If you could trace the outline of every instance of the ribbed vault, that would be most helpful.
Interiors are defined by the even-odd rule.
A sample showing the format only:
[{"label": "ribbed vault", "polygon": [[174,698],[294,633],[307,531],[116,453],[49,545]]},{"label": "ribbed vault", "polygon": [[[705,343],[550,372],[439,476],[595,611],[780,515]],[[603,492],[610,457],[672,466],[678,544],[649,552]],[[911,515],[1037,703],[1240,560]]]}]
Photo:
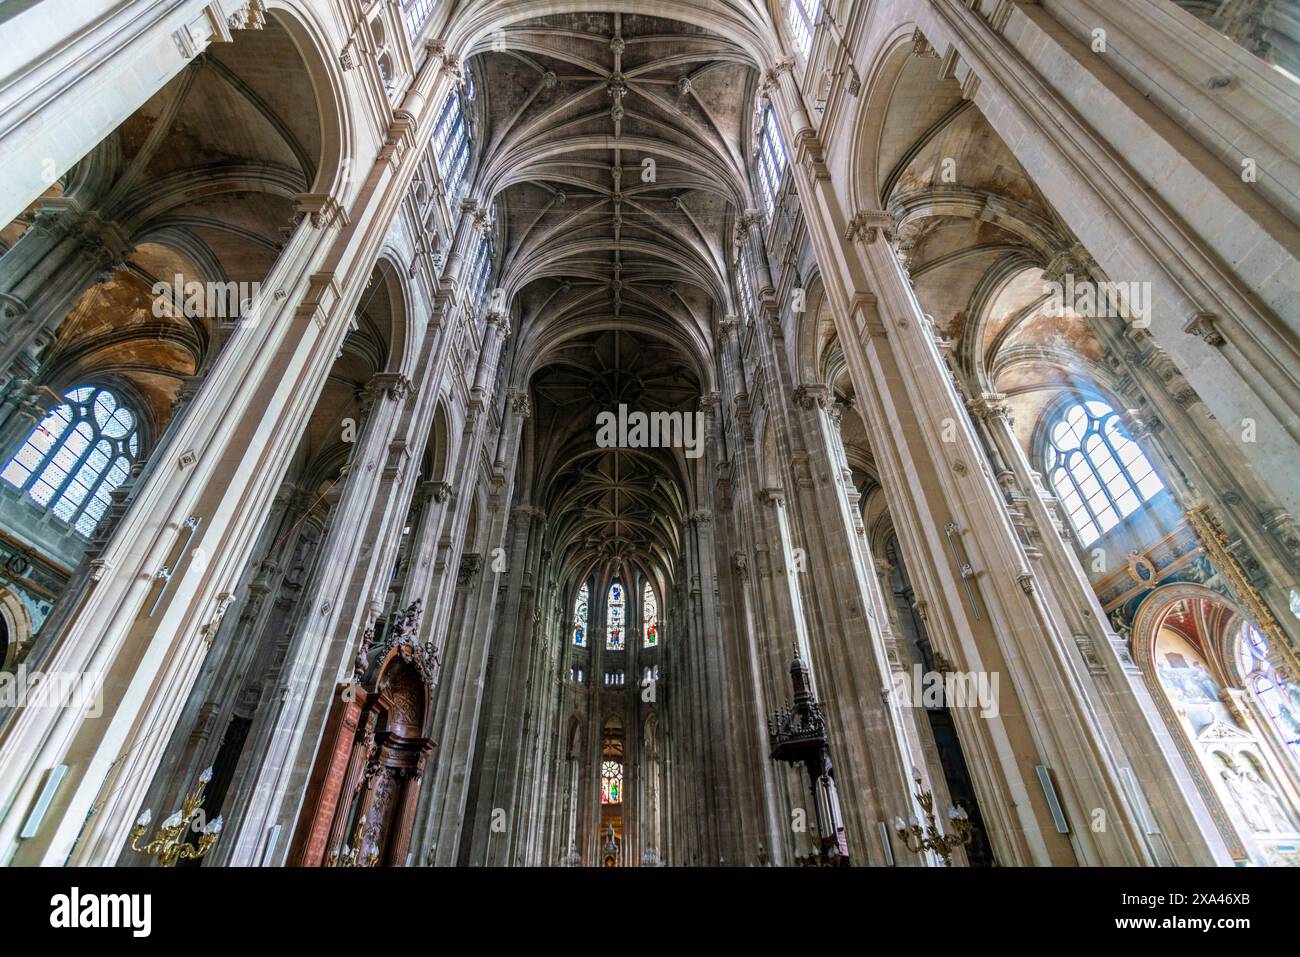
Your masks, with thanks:
[{"label": "ribbed vault", "polygon": [[558,14],[517,22],[495,31],[477,57],[487,129],[478,183],[494,201],[500,262],[498,283],[510,298],[518,326],[511,383],[532,393],[530,497],[550,515],[549,546],[567,579],[599,567],[627,574],[636,568],[663,581],[673,578],[680,554],[679,532],[692,498],[695,462],[677,449],[601,449],[596,445],[596,414],[626,404],[631,411],[695,413],[700,394],[714,388],[713,330],[718,318],[734,310],[727,275],[737,218],[753,204],[746,171],[756,71],[743,46],[701,26],[633,14]]}]

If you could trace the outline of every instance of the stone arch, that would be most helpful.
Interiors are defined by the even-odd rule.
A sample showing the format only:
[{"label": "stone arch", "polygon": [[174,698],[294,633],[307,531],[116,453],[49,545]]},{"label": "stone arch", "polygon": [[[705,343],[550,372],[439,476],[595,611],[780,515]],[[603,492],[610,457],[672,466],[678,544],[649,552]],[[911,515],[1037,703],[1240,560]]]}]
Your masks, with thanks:
[{"label": "stone arch", "polygon": [[882,208],[884,183],[876,163],[867,160],[879,156],[879,145],[896,85],[911,54],[910,40],[916,29],[915,22],[909,21],[897,25],[889,35],[877,45],[874,58],[864,72],[862,94],[859,98],[857,117],[853,126],[857,132],[849,150],[848,169],[852,208],[859,210],[873,210]]},{"label": "stone arch", "polygon": [[337,57],[333,53],[333,44],[318,21],[318,14],[307,0],[268,0],[268,11],[290,34],[306,69],[316,96],[316,106],[320,124],[321,151],[316,164],[316,174],[309,190],[311,194],[331,196],[344,206],[348,205],[352,192],[360,187],[365,171],[353,171],[352,166],[356,161],[357,151],[354,146],[357,126],[353,113],[353,108]]},{"label": "stone arch", "polygon": [[[675,20],[728,36],[746,50],[756,64],[766,64],[775,57],[767,40],[769,28],[762,21],[737,15],[736,6],[719,0],[668,0],[664,3],[645,0],[608,0],[598,5],[602,12],[636,14]],[[488,45],[492,32],[523,21],[573,10],[575,5],[559,0],[526,0],[507,4],[498,1],[482,4],[472,15],[459,19],[448,34],[448,47],[475,51],[480,44]]]},{"label": "stone arch", "polygon": [[429,440],[426,447],[423,476],[426,481],[449,483],[452,477],[450,470],[456,459],[457,448],[453,443],[453,438],[445,395],[440,396],[434,410]]},{"label": "stone arch", "polygon": [[7,587],[0,586],[0,628],[4,629],[0,637],[0,671],[13,671],[19,657],[32,642],[32,625],[30,615],[24,602]]},{"label": "stone arch", "polygon": [[384,365],[379,371],[392,374],[414,375],[417,358],[414,349],[419,338],[415,333],[415,317],[410,306],[412,300],[405,270],[401,268],[395,251],[386,247],[377,260],[374,270],[377,281],[383,284],[386,301],[388,350]]}]

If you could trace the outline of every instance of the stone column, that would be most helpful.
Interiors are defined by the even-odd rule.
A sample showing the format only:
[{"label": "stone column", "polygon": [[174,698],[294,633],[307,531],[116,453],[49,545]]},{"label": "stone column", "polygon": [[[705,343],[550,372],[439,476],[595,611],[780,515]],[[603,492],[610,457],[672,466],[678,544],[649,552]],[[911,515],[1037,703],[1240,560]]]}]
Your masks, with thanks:
[{"label": "stone column", "polygon": [[[516,784],[525,722],[518,706],[526,700],[529,651],[533,633],[532,606],[534,590],[533,551],[545,514],[540,508],[521,504],[512,510],[512,536],[506,552],[511,572],[506,583],[502,617],[504,631],[497,641],[487,690],[484,736],[475,753],[478,800],[474,816],[471,853],[473,862],[497,867],[510,863],[516,832],[523,825],[518,819]],[[503,814],[505,830],[500,830]]]},{"label": "stone column", "polygon": [[53,341],[56,329],[82,294],[97,282],[106,280],[114,269],[122,268],[132,245],[129,238],[119,225],[101,220],[95,212],[83,212],[71,201],[48,200],[35,215],[34,222],[0,261],[0,382],[12,377],[34,377],[46,346]]},{"label": "stone column", "polygon": [[498,360],[505,347],[510,334],[510,325],[509,316],[500,310],[494,309],[486,315],[483,337],[476,366],[473,386],[471,392],[471,402],[478,407],[491,403],[492,398],[488,394],[488,390],[492,387]]}]

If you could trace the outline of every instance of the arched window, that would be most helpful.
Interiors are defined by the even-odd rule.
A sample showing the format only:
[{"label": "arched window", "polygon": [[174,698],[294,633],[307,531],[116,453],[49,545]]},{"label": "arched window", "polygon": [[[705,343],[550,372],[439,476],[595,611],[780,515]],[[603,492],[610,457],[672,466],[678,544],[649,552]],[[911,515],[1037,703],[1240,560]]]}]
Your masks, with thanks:
[{"label": "arched window", "polygon": [[737,257],[737,278],[741,299],[741,304],[744,322],[748,325],[754,321],[756,314],[756,306],[753,292],[754,288],[752,271],[750,267],[747,249],[741,248]]},{"label": "arched window", "polygon": [[1278,674],[1269,658],[1269,647],[1266,637],[1249,622],[1243,622],[1238,634],[1238,661],[1245,687],[1253,693],[1263,711],[1268,717],[1294,760],[1300,763],[1300,692],[1293,688]]},{"label": "arched window", "polygon": [[1090,545],[1165,487],[1141,449],[1125,432],[1114,409],[1102,401],[1090,400],[1075,403],[1065,408],[1049,430],[1046,465],[1052,485],[1083,545]]},{"label": "arched window", "polygon": [[493,244],[485,233],[480,238],[470,270],[467,287],[470,295],[470,300],[476,311],[482,308],[492,270],[493,250]]},{"label": "arched window", "polygon": [[602,764],[601,776],[602,780],[602,804],[618,804],[622,802],[623,767],[620,761],[604,760]]},{"label": "arched window", "polygon": [[642,614],[643,628],[643,644],[645,648],[653,648],[657,646],[659,634],[657,612],[657,604],[654,592],[648,580],[644,585]]},{"label": "arched window", "polygon": [[55,516],[89,538],[110,503],[110,493],[124,481],[138,453],[138,435],[135,417],[108,389],[84,385],[67,393],[63,402],[39,423],[16,454],[9,461],[0,476],[12,485],[25,491],[34,502],[53,511]]},{"label": "arched window", "polygon": [[575,602],[573,618],[573,643],[579,647],[586,647],[587,641],[588,613],[588,604],[589,594],[588,587],[585,582],[581,587]]},{"label": "arched window", "polygon": [[403,14],[409,37],[413,40],[417,39],[436,6],[437,0],[403,0]]},{"label": "arched window", "polygon": [[466,104],[472,97],[472,86],[468,85],[462,90],[453,90],[448,96],[434,129],[433,136],[433,145],[437,158],[438,167],[446,186],[448,202],[453,203],[459,198],[465,184],[464,179],[471,153],[470,131],[466,114]]},{"label": "arched window", "polygon": [[622,585],[615,581],[610,587],[607,597],[607,633],[606,646],[607,650],[622,651],[625,646],[625,599]]},{"label": "arched window", "polygon": [[787,156],[777,128],[773,110],[770,106],[765,109],[760,134],[758,165],[762,188],[767,211],[769,217],[774,213],[776,200],[780,190],[787,161]]},{"label": "arched window", "polygon": [[803,56],[807,57],[811,49],[812,40],[821,6],[821,0],[787,0],[786,15],[793,43]]}]

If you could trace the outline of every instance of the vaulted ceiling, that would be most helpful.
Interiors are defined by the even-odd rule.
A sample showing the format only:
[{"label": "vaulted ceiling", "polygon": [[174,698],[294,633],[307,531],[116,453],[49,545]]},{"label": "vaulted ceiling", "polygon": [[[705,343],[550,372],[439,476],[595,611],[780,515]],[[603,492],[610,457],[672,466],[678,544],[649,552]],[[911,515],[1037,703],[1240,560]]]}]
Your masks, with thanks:
[{"label": "vaulted ceiling", "polygon": [[631,410],[694,412],[713,375],[713,327],[732,307],[726,267],[738,216],[753,205],[746,170],[756,72],[741,47],[726,38],[680,22],[621,14],[569,14],[520,22],[494,34],[476,64],[486,120],[484,166],[477,179],[495,200],[502,286],[514,300],[519,323],[516,363],[532,390],[532,499],[552,516],[553,545],[577,574],[601,562],[671,574],[678,550],[676,534],[691,495],[687,463],[679,450],[597,450],[595,414],[626,401]]}]

